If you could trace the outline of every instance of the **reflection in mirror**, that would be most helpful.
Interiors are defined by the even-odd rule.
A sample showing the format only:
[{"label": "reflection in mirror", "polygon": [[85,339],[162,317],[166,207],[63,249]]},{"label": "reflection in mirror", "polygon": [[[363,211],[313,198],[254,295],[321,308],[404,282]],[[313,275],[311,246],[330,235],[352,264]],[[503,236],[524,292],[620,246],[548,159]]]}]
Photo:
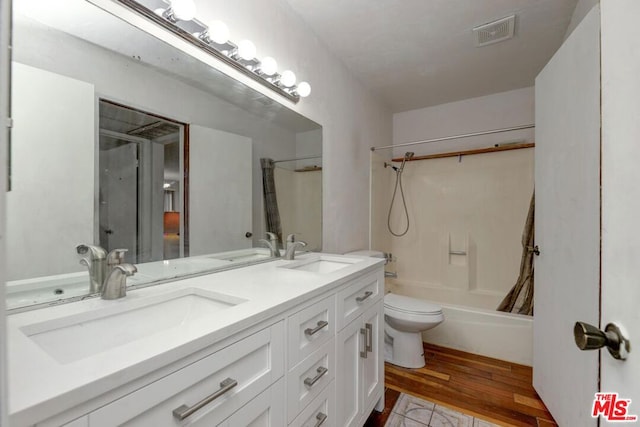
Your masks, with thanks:
[{"label": "reflection in mirror", "polygon": [[[7,194],[8,304],[10,309],[86,296],[93,289],[87,252],[79,254],[78,245],[102,246],[107,251],[126,249],[124,261],[136,263],[139,272],[127,282],[136,286],[270,259],[270,251],[259,243],[267,231],[263,201],[261,158],[284,160],[312,157],[316,159],[276,163],[279,200],[283,233],[295,233],[314,250],[321,249],[321,178],[322,132],[320,126],[210,67],[206,64],[84,0],[14,0],[12,103],[14,124],[12,136],[12,190]],[[318,170],[297,172],[313,166]]]},{"label": "reflection in mirror", "polygon": [[305,241],[307,245],[305,249],[315,251],[321,251],[322,225],[322,176],[321,155],[291,159],[279,160],[275,161],[274,175],[277,200],[279,210],[283,237],[294,233],[297,239]]},{"label": "reflection in mirror", "polygon": [[189,146],[183,137],[186,125],[100,99],[99,104],[99,168],[98,187],[99,245],[108,252],[121,248],[126,250],[124,261],[128,263],[150,262],[177,258],[185,254],[184,243],[179,229],[184,229],[181,198],[182,176],[181,170],[182,146]]}]

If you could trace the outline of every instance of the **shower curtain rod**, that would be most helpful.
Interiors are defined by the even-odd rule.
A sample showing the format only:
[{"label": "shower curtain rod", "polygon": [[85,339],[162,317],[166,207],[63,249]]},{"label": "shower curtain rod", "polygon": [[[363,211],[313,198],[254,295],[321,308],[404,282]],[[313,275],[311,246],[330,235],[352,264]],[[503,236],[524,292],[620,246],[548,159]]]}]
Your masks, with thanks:
[{"label": "shower curtain rod", "polygon": [[280,160],[274,161],[274,163],[287,162],[291,161],[306,160],[320,158],[322,158],[321,154],[317,156],[313,156],[296,158]]},{"label": "shower curtain rod", "polygon": [[512,131],[526,129],[534,128],[536,124],[529,124],[514,127],[498,129],[458,135],[438,138],[431,139],[427,140],[415,141],[393,145],[384,146],[376,147],[371,147],[371,151],[408,146],[436,142],[465,138],[469,137],[493,134]]}]

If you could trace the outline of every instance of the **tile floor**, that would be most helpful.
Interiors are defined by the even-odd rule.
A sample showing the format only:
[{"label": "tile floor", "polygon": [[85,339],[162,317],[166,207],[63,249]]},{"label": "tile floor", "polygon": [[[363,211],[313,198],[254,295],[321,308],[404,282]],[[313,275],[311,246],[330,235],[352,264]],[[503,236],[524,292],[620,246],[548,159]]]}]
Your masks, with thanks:
[{"label": "tile floor", "polygon": [[437,404],[402,393],[394,407],[384,427],[493,427],[497,427],[495,424],[482,420],[473,417]]}]

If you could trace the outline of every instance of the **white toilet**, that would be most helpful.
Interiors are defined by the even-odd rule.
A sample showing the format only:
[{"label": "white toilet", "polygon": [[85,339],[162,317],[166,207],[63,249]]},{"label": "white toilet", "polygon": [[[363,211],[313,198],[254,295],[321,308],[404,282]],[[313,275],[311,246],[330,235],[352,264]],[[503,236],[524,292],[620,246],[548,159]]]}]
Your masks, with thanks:
[{"label": "white toilet", "polygon": [[436,326],[445,320],[441,306],[418,299],[389,293],[384,298],[385,338],[385,361],[400,366],[408,368],[422,368],[425,364],[422,337],[421,333]]},{"label": "white toilet", "polygon": [[[444,315],[440,306],[420,299],[389,293],[384,296],[385,340],[385,361],[400,366],[408,368],[420,368],[425,366],[424,354],[421,333],[436,326],[444,321]],[[363,250],[347,253],[347,255],[367,256],[377,258],[385,258],[384,252]]]}]

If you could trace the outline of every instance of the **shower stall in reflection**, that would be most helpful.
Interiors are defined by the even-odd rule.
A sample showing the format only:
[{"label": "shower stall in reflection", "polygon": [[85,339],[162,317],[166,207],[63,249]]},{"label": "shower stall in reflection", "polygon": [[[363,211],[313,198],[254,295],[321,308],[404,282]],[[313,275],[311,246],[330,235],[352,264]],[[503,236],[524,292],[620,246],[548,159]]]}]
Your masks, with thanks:
[{"label": "shower stall in reflection", "polygon": [[497,311],[496,309],[518,279],[522,250],[521,239],[533,189],[533,143],[524,143],[499,145],[493,140],[486,149],[452,153],[430,150],[423,146],[413,147],[417,154],[401,152],[402,147],[377,150],[371,152],[371,248],[391,254],[386,270],[394,275],[385,280],[386,291],[434,302],[442,307],[446,320],[436,328],[423,333],[423,339],[431,343],[528,365],[532,364],[532,317]]},{"label": "shower stall in reflection", "polygon": [[[265,191],[265,209],[266,223],[271,224],[271,229],[267,230],[277,234],[282,245],[284,236],[294,234],[296,239],[306,242],[305,250],[314,251],[321,251],[322,247],[322,155],[310,155],[295,158],[275,160],[269,159],[261,159],[263,174],[263,183]],[[272,180],[272,185],[268,184],[265,180]]]}]

